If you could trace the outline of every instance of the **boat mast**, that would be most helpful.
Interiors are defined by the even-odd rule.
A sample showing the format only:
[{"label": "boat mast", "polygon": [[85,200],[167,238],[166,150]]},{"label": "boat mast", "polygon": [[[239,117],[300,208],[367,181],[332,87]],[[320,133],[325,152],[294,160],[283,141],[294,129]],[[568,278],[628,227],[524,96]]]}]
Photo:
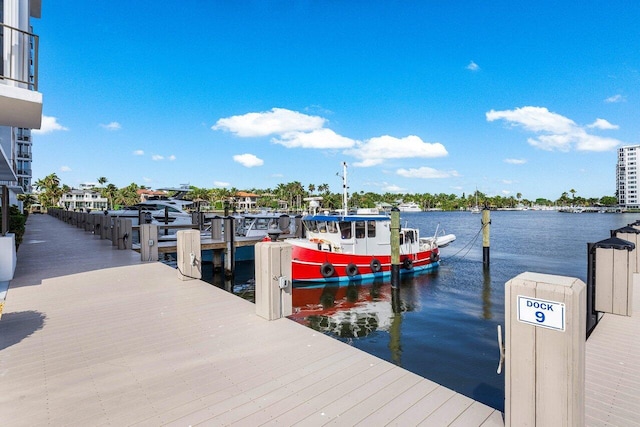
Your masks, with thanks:
[{"label": "boat mast", "polygon": [[343,182],[343,199],[342,204],[344,215],[348,215],[347,198],[347,189],[348,191],[347,182],[347,166],[346,162],[343,162],[343,176],[342,174]]}]

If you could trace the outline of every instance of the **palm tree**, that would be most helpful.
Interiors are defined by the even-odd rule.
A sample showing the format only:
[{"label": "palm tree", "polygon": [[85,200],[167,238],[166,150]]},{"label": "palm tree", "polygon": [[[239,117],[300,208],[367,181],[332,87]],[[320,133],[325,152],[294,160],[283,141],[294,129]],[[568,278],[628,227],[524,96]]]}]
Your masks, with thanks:
[{"label": "palm tree", "polygon": [[112,209],[113,207],[113,202],[117,193],[118,189],[117,188],[114,184],[110,183],[105,187],[107,188],[102,188],[100,192],[102,197],[106,197],[108,200],[108,207]]},{"label": "palm tree", "polygon": [[97,181],[100,186],[104,186],[105,183],[109,181],[108,180],[106,177],[99,177],[97,180]]},{"label": "palm tree", "polygon": [[41,205],[45,207],[51,207],[56,206],[64,191],[60,187],[60,180],[54,172],[44,178],[36,181],[35,186],[39,192],[38,199]]}]

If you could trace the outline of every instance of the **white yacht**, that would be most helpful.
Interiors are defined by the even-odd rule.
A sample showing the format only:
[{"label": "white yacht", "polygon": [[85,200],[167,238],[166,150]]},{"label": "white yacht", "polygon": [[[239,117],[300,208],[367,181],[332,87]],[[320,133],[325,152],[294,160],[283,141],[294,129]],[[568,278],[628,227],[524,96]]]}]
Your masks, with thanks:
[{"label": "white yacht", "polygon": [[116,210],[92,211],[91,214],[108,214],[114,217],[123,217],[130,218],[134,226],[139,225],[139,219],[142,211],[145,217],[145,222],[149,223],[160,224],[187,225],[192,223],[192,216],[186,209],[194,203],[189,200],[185,200],[181,198],[188,190],[184,188],[176,189],[166,189],[177,193],[169,197],[161,196],[154,196],[145,201]]},{"label": "white yacht", "polygon": [[414,202],[407,202],[405,203],[401,203],[397,206],[400,211],[403,212],[422,212],[422,210],[418,204]]}]

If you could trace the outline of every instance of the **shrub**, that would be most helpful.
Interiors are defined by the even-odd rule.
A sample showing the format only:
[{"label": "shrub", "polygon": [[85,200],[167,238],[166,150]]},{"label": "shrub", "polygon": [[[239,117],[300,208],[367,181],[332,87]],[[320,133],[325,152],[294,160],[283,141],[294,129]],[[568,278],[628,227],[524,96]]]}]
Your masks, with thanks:
[{"label": "shrub", "polygon": [[[19,245],[22,241],[25,230],[26,215],[22,214],[17,207],[17,206],[13,205],[10,207],[9,228],[9,232],[15,234],[16,251],[18,249]],[[2,213],[0,209],[0,222],[2,218]]]}]

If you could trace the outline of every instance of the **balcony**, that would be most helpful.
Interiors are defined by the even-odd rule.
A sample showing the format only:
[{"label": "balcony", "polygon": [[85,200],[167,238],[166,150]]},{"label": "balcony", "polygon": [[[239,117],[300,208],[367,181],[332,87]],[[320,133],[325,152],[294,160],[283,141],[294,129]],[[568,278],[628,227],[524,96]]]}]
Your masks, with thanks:
[{"label": "balcony", "polygon": [[38,91],[38,52],[39,38],[34,34],[0,23],[0,53],[2,57],[0,61],[0,126],[9,126],[36,129],[41,128],[42,108],[42,94]]}]

